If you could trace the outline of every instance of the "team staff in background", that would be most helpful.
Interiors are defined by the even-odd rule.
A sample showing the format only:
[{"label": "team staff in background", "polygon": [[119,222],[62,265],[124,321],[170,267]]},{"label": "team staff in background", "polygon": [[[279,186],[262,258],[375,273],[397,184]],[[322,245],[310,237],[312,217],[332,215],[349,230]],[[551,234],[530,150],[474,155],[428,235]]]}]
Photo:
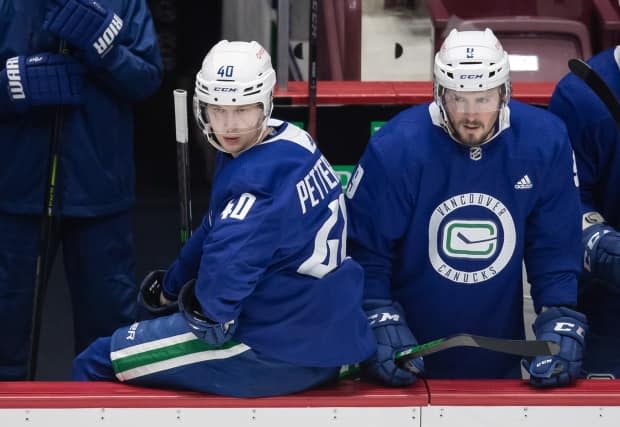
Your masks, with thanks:
[{"label": "team staff in background", "polygon": [[278,395],[300,391],[339,377],[340,365],[362,362],[376,350],[374,338],[361,307],[363,269],[346,254],[347,217],[344,197],[336,174],[307,133],[290,123],[270,118],[273,106],[272,92],[276,79],[268,53],[256,42],[231,42],[224,40],[214,46],[206,56],[196,78],[194,102],[196,120],[208,140],[218,151],[215,175],[208,212],[167,272],[155,271],[142,284],[141,299],[154,312],[173,311],[178,301],[178,312],[118,329],[112,336],[97,340],[74,360],[73,377],[77,380],[108,380],[116,378],[130,384],[188,389],[225,395],[248,397]]},{"label": "team staff in background", "polygon": [[[62,244],[65,270],[72,298],[76,353],[96,338],[134,319],[137,289],[134,278],[134,252],[130,211],[134,198],[134,174],[132,104],[152,94],[160,85],[162,65],[151,16],[144,0],[0,0],[0,172],[0,314],[0,322],[11,327],[0,343],[0,379],[22,379],[26,373],[36,262],[45,189],[48,184],[49,147],[57,109],[62,105],[63,113],[59,144],[60,156],[56,186],[57,220],[52,235],[52,253]],[[58,54],[60,39],[66,42],[69,54]]]},{"label": "team staff in background", "polygon": [[[458,333],[467,333],[510,339],[524,339],[523,310],[522,260],[526,266],[537,317],[533,327],[536,337],[560,343],[559,355],[539,357],[524,363],[534,386],[569,385],[580,373],[586,318],[573,309],[577,301],[577,276],[580,269],[579,201],[573,156],[565,127],[557,117],[539,108],[511,100],[508,56],[492,31],[451,31],[434,60],[434,102],[407,109],[388,122],[371,139],[355,171],[346,193],[349,210],[351,256],[365,268],[364,308],[371,319],[380,350],[366,365],[366,373],[390,385],[409,384],[424,367],[419,359],[406,370],[393,364],[394,350]],[[430,378],[501,378],[520,377],[519,357],[479,349],[459,348],[441,352],[425,359],[425,375]]]},{"label": "team staff in background", "polygon": [[[587,348],[584,357],[584,371],[591,377],[620,378],[620,196],[618,189],[620,182],[620,135],[618,125],[604,104],[592,90],[575,75],[569,74],[559,82],[551,98],[549,109],[564,120],[575,152],[579,177],[583,216],[582,227],[583,272],[579,282],[579,308],[589,317],[590,331],[586,339]],[[615,47],[600,53],[588,61],[591,66],[604,80],[615,96],[616,100],[620,99],[620,47]]]}]

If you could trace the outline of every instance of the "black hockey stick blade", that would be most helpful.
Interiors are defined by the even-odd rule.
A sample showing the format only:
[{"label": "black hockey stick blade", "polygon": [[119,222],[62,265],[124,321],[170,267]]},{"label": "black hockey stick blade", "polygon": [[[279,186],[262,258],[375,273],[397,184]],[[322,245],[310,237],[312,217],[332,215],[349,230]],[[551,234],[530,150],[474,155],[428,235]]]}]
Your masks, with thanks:
[{"label": "black hockey stick blade", "polygon": [[584,61],[577,58],[573,58],[568,61],[568,66],[571,72],[572,72],[587,84],[591,89],[601,100],[605,105],[618,125],[620,126],[620,104],[603,79]]},{"label": "black hockey stick blade", "polygon": [[[559,353],[560,349],[559,344],[550,341],[538,340],[515,340],[481,336],[461,333],[414,346],[396,353],[395,358],[397,362],[401,366],[409,360],[430,355],[445,350],[456,347],[465,347],[480,348],[498,352],[528,357],[555,355]],[[360,370],[359,365],[346,365],[341,368],[340,374],[340,378],[347,378],[357,374]]]},{"label": "black hockey stick blade", "polygon": [[512,340],[466,334],[457,334],[448,337],[435,340],[398,352],[395,356],[396,360],[403,364],[408,360],[430,355],[450,348],[459,347],[465,347],[480,348],[498,352],[528,357],[551,355],[559,354],[560,348],[559,344],[550,341],[530,340]]}]

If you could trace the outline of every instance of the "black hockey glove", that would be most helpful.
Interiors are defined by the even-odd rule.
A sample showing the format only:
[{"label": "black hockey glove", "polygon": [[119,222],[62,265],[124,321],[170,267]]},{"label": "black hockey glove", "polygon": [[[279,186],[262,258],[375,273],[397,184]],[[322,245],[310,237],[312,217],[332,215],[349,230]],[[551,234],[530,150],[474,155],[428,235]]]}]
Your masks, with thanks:
[{"label": "black hockey glove", "polygon": [[138,296],[138,303],[150,313],[157,316],[161,316],[171,314],[178,310],[178,305],[176,301],[169,302],[168,304],[162,305],[160,302],[160,298],[163,288],[163,282],[166,270],[153,270],[146,275],[141,284]]}]

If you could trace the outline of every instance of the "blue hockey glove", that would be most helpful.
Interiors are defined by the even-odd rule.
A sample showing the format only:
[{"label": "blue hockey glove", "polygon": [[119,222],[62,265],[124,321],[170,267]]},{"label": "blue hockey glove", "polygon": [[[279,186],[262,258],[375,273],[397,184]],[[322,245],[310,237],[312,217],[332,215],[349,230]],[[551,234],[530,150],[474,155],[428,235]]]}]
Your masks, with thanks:
[{"label": "blue hockey glove", "polygon": [[196,299],[194,290],[195,286],[195,280],[191,280],[183,286],[179,294],[178,302],[180,311],[183,315],[197,337],[214,346],[219,346],[232,339],[237,327],[237,322],[233,320],[223,323],[217,323],[208,318],[202,313],[198,300]]},{"label": "blue hockey glove", "polygon": [[95,66],[101,65],[104,58],[115,49],[117,39],[123,28],[123,20],[112,11],[106,9],[94,0],[52,0],[43,27],[58,37],[67,41],[81,52],[88,63]]},{"label": "blue hockey glove", "polygon": [[405,321],[402,307],[398,303],[387,300],[365,300],[363,306],[377,341],[377,352],[369,359],[362,364],[363,373],[390,386],[404,386],[412,384],[416,380],[416,375],[422,373],[424,369],[424,364],[422,358],[418,358],[408,361],[404,367],[399,367],[394,358],[395,353],[418,344]]},{"label": "blue hockey glove", "polygon": [[138,303],[150,313],[157,316],[172,314],[178,310],[178,305],[176,301],[172,301],[162,305],[160,297],[162,293],[163,282],[166,270],[153,270],[146,275],[141,284],[138,296]]},{"label": "blue hockey glove", "polygon": [[580,374],[582,364],[585,335],[588,327],[586,318],[583,314],[565,307],[552,307],[539,314],[532,326],[537,340],[548,340],[560,344],[560,353],[554,356],[537,356],[530,362],[524,359],[521,362],[530,375],[530,384],[537,387],[548,387],[570,385]]},{"label": "blue hockey glove", "polygon": [[583,233],[582,240],[584,247],[584,262],[583,277],[588,283],[595,282],[600,284],[615,293],[620,293],[620,234],[609,225],[600,223],[588,227]]},{"label": "blue hockey glove", "polygon": [[18,56],[7,59],[5,69],[0,72],[0,88],[8,97],[17,112],[27,111],[31,106],[42,106],[76,104],[82,103],[82,89],[85,70],[84,66],[68,55],[45,53],[41,53],[31,56]]}]

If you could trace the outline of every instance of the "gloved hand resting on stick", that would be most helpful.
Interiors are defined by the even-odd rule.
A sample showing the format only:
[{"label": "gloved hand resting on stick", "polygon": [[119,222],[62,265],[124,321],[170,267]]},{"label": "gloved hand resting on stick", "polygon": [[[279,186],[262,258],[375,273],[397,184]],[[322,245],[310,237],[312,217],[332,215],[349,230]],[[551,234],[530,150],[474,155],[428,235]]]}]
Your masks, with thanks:
[{"label": "gloved hand resting on stick", "polygon": [[533,328],[537,340],[547,340],[560,344],[560,353],[553,356],[537,356],[530,362],[525,359],[521,362],[530,375],[530,384],[537,387],[565,386],[574,382],[580,374],[583,357],[585,335],[588,327],[586,318],[583,314],[565,307],[550,307],[542,311],[535,320]]},{"label": "gloved hand resting on stick", "polygon": [[371,358],[364,362],[362,367],[364,374],[391,386],[404,386],[412,384],[416,380],[416,375],[422,373],[424,369],[423,358],[418,358],[407,361],[405,367],[399,367],[395,361],[395,353],[418,344],[405,321],[402,307],[398,303],[387,300],[365,300],[363,306],[377,341],[377,352]]}]

